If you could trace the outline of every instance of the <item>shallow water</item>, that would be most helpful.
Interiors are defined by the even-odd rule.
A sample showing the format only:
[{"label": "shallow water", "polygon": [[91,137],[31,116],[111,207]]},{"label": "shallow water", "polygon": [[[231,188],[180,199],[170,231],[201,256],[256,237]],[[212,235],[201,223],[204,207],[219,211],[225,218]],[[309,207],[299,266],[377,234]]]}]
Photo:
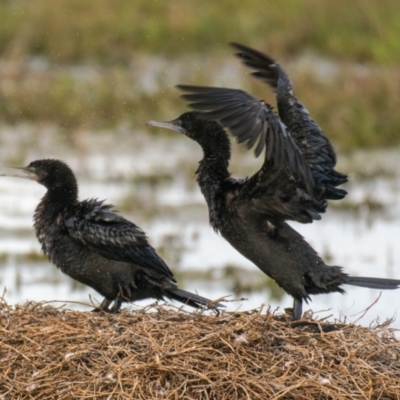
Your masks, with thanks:
[{"label": "shallow water", "polygon": [[[89,133],[91,147],[73,150],[59,145],[31,146],[24,157],[24,163],[43,157],[57,157],[68,161],[78,175],[81,198],[93,197],[106,198],[128,218],[134,221],[146,231],[152,243],[176,273],[182,287],[212,298],[230,295],[232,299],[244,297],[249,300],[228,303],[226,308],[244,310],[258,307],[262,304],[283,308],[291,306],[291,298],[274,289],[279,294],[271,297],[271,287],[268,283],[260,290],[258,281],[265,279],[255,266],[239,254],[209,227],[207,211],[204,201],[194,181],[194,172],[202,153],[193,143],[177,136],[162,136],[152,137],[139,131],[123,140],[117,140],[117,145],[109,147],[115,138],[111,132],[96,136]],[[341,265],[352,275],[374,276],[400,278],[400,248],[399,243],[400,195],[399,148],[389,151],[360,153],[340,157],[342,170],[351,172],[352,179],[347,185],[350,195],[341,207],[331,207],[321,221],[308,225],[292,224],[331,265]],[[103,299],[92,290],[76,284],[39,256],[40,250],[32,229],[32,218],[35,207],[46,190],[34,182],[2,177],[0,181],[0,289],[6,288],[5,298],[9,304],[16,304],[26,301],[73,300],[90,304],[89,294],[98,302]],[[347,295],[333,294],[313,297],[313,302],[304,308],[315,311],[326,310],[320,316],[332,315],[331,319],[345,316],[352,321],[358,320],[359,313],[374,302],[380,295],[380,291],[348,287]],[[367,326],[377,318],[381,321],[396,316],[399,311],[400,290],[383,292],[379,300],[359,322]],[[245,176],[256,170],[260,162],[253,159],[252,155],[235,147],[233,170],[239,175]],[[227,265],[238,269],[239,275],[249,287],[258,287],[253,292],[234,292],[235,283],[226,273]],[[67,307],[89,310],[88,306],[69,303]],[[400,319],[392,325],[400,328]],[[6,131],[7,137],[14,132]]]}]

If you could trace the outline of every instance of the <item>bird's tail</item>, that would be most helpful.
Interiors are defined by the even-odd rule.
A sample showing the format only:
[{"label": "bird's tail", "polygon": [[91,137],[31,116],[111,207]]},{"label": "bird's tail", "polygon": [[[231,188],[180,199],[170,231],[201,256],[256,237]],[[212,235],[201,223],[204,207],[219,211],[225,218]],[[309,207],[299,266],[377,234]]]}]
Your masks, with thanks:
[{"label": "bird's tail", "polygon": [[349,285],[360,287],[376,289],[387,290],[392,290],[400,288],[400,280],[392,279],[381,278],[367,277],[360,277],[348,276],[345,283]]},{"label": "bird's tail", "polygon": [[186,291],[179,289],[173,289],[168,291],[168,296],[172,299],[196,308],[204,307],[217,308],[221,308],[226,307],[220,303],[214,303],[208,299]]}]

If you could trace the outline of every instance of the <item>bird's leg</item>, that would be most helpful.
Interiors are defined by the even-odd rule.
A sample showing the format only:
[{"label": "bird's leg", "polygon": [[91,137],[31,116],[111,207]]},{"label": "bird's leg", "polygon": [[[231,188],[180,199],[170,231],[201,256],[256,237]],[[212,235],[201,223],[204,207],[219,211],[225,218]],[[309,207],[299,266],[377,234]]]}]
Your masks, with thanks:
[{"label": "bird's leg", "polygon": [[302,300],[301,300],[294,298],[293,307],[293,320],[297,320],[301,319],[302,315]]},{"label": "bird's leg", "polygon": [[119,284],[119,291],[118,295],[115,300],[114,298],[114,303],[110,310],[108,311],[111,313],[115,313],[119,312],[120,309],[123,301],[130,301],[131,297],[132,297],[130,288],[127,286],[121,287]]},{"label": "bird's leg", "polygon": [[121,308],[122,302],[123,301],[121,296],[118,296],[114,301],[114,303],[110,310],[108,311],[111,313],[115,313],[119,312],[120,308]]},{"label": "bird's leg", "polygon": [[108,307],[112,302],[113,301],[106,298],[104,298],[104,299],[98,308],[96,308],[91,311],[96,312],[102,311],[107,312],[109,312],[110,311]]}]

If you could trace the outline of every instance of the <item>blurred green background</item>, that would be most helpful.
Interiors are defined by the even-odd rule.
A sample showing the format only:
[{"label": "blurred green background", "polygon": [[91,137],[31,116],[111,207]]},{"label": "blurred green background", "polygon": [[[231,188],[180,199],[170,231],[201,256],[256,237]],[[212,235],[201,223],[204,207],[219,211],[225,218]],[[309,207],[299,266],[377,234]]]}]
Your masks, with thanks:
[{"label": "blurred green background", "polygon": [[233,56],[227,42],[236,41],[267,52],[283,64],[290,74],[297,94],[328,135],[341,150],[370,147],[386,147],[400,144],[400,69],[400,2],[396,0],[303,0],[268,1],[260,0],[177,1],[135,0],[0,0],[0,123],[4,125],[22,123],[55,125],[55,131],[70,138],[72,146],[82,130],[113,129],[125,123],[133,130],[151,118],[173,118],[186,108],[173,86],[179,83],[218,84],[241,87],[269,101],[274,101],[267,88],[245,76],[247,72]]}]

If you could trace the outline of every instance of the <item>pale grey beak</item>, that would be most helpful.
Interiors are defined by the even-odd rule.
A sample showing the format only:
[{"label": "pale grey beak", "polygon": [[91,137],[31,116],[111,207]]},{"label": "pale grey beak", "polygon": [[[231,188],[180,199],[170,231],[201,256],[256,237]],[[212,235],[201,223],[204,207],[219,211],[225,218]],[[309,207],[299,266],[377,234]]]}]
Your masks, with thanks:
[{"label": "pale grey beak", "polygon": [[0,176],[11,177],[15,177],[27,179],[32,180],[37,180],[37,176],[33,170],[29,170],[28,167],[11,167],[3,166],[1,167],[0,168]]},{"label": "pale grey beak", "polygon": [[181,122],[179,118],[171,121],[147,121],[146,125],[158,127],[173,130],[179,133],[186,134],[186,130],[181,126]]}]

